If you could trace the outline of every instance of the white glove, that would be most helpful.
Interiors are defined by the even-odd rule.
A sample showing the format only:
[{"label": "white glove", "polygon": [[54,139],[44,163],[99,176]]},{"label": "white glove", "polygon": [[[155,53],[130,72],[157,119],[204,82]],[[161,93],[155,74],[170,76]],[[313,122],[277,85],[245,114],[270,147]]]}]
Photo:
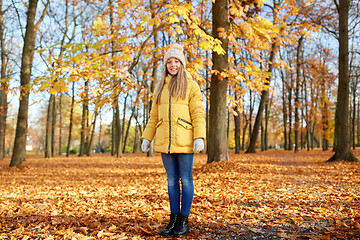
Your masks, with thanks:
[{"label": "white glove", "polygon": [[194,142],[193,149],[195,153],[199,152],[203,150],[204,150],[204,140],[202,138],[198,138],[194,140]]},{"label": "white glove", "polygon": [[143,139],[143,141],[141,147],[142,151],[144,152],[148,152],[150,149],[150,141],[146,139]]}]

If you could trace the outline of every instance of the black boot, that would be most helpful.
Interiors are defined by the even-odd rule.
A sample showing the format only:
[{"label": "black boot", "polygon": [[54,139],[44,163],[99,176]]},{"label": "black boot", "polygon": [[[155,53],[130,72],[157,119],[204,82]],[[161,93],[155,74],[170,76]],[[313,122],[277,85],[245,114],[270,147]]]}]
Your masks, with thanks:
[{"label": "black boot", "polygon": [[176,225],[177,220],[178,222],[179,216],[181,214],[177,214],[171,213],[170,216],[170,220],[169,224],[159,233],[163,236],[168,236],[172,234]]},{"label": "black boot", "polygon": [[184,236],[189,232],[188,217],[188,216],[180,214],[179,215],[178,220],[175,227],[174,232],[173,231],[174,236],[178,237],[182,235],[183,236]]}]

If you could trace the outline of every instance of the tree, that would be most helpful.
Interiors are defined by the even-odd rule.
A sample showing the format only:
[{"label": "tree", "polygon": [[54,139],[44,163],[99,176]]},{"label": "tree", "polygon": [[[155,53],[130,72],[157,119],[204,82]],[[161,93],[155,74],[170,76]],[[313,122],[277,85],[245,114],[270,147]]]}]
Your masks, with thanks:
[{"label": "tree", "polygon": [[4,15],[5,11],[2,10],[3,2],[4,1],[0,0],[0,39],[1,61],[1,65],[0,76],[2,83],[1,82],[0,97],[0,160],[3,159],[5,151],[4,152],[5,146],[5,134],[6,128],[7,108],[7,95],[6,90],[7,92],[8,84],[6,78],[6,51],[5,47],[4,26]]},{"label": "tree", "polygon": [[68,139],[66,155],[68,158],[70,154],[70,150],[72,138],[73,120],[74,109],[75,97],[75,82],[73,82],[72,85],[72,89],[71,106],[70,110],[69,125]]},{"label": "tree", "polygon": [[84,95],[82,101],[83,101],[82,108],[81,130],[80,146],[79,155],[79,156],[83,156],[86,152],[87,146],[88,140],[89,142],[88,129],[88,116],[89,98],[89,94],[88,90],[89,90],[88,86],[89,84],[88,80],[85,80],[84,87]]},{"label": "tree", "polygon": [[[259,107],[254,126],[250,139],[250,143],[246,153],[255,153],[255,149],[258,135],[264,112],[265,105],[268,100],[269,91],[264,89],[261,93],[261,98]],[[276,50],[276,43],[273,43],[272,48],[270,53],[269,62],[268,73],[271,75],[273,67],[273,63],[274,57]],[[266,85],[269,85],[271,77],[270,77],[267,80]]]},{"label": "tree", "polygon": [[54,105],[53,102],[55,99],[55,98],[54,94],[51,94],[50,97],[47,112],[46,130],[45,145],[45,158],[51,158],[53,155],[52,140],[51,142],[52,137],[52,133],[53,123],[52,125],[53,120],[53,116],[54,108],[53,110]]},{"label": "tree", "polygon": [[[280,28],[276,31],[270,31],[271,37],[268,35],[267,41],[264,38],[264,42],[270,42],[271,42],[270,55],[269,54],[268,66],[266,72],[266,77],[263,84],[265,88],[261,92],[261,97],[260,102],[253,129],[252,129],[250,137],[250,142],[246,153],[255,153],[257,139],[262,122],[265,106],[268,101],[269,91],[268,89],[271,79],[274,61],[277,49],[278,42],[277,38],[279,38]],[[277,1],[274,1],[274,7],[267,5],[273,10],[273,25],[279,24],[278,23],[277,15],[279,4]]]},{"label": "tree", "polygon": [[[158,59],[157,58],[158,53],[157,51],[159,43],[158,37],[158,33],[155,33],[153,37],[155,51],[154,51],[152,56],[153,62],[152,73],[151,77],[152,81],[150,85],[150,92],[153,93],[155,89],[155,84],[157,81],[158,68],[157,63]],[[150,5],[151,17],[154,18],[155,18],[155,11],[156,7],[154,5],[154,1],[152,0],[150,0]],[[147,153],[148,158],[149,157],[153,157],[154,155],[154,141],[152,141],[152,143],[150,145],[150,149]],[[151,98],[146,106],[147,108],[147,114],[151,115],[150,114],[150,112],[152,105],[153,104]],[[156,25],[154,23],[153,27],[153,31],[157,30],[156,29]]]},{"label": "tree", "polygon": [[29,0],[29,3],[27,15],[27,22],[22,56],[21,65],[21,69],[20,80],[21,84],[20,93],[20,101],[18,113],[18,118],[16,128],[16,132],[15,141],[14,145],[12,159],[11,157],[10,167],[19,166],[26,158],[26,145],[28,113],[29,97],[31,73],[33,58],[35,47],[36,32],[35,19],[36,12],[38,0]]},{"label": "tree", "polygon": [[339,17],[339,79],[337,97],[336,109],[335,124],[336,144],[335,153],[328,161],[359,161],[354,155],[351,150],[350,137],[349,130],[349,64],[348,35],[348,24],[349,8],[350,0],[339,0],[339,4],[337,5]]},{"label": "tree", "polygon": [[300,103],[300,95],[299,97],[301,83],[300,82],[300,74],[301,68],[300,53],[302,48],[302,44],[304,37],[304,35],[300,35],[299,39],[298,40],[298,44],[296,52],[296,76],[295,95],[294,103],[295,125],[295,146],[294,151],[298,153],[299,147],[299,140],[300,122],[300,117],[299,113]]},{"label": "tree", "polygon": [[218,0],[212,3],[213,19],[213,34],[215,38],[220,39],[222,48],[225,50],[225,54],[220,54],[213,51],[212,55],[213,69],[213,73],[211,77],[210,96],[210,105],[209,128],[212,131],[209,131],[208,148],[208,158],[207,162],[210,163],[216,161],[228,161],[228,143],[226,127],[227,91],[228,81],[227,77],[224,77],[222,73],[228,69],[228,42],[227,33],[229,28],[228,11],[228,7],[227,0]]},{"label": "tree", "polygon": [[[60,92],[60,98],[59,102],[61,103],[61,96],[63,87],[60,78],[62,72],[54,70],[61,66],[62,59],[64,53],[66,49],[64,46],[71,43],[74,40],[76,31],[75,31],[78,24],[77,21],[78,16],[71,19],[70,15],[70,11],[69,0],[65,0],[65,3],[60,2],[59,5],[53,8],[59,7],[64,8],[64,14],[63,18],[58,12],[50,10],[50,12],[55,12],[50,16],[57,24],[59,29],[61,29],[59,36],[60,40],[59,44],[60,48],[57,56],[49,51],[49,56],[53,55],[54,61],[52,64],[48,64],[50,69],[51,78],[54,81],[50,84],[50,96],[49,100],[48,107],[46,134],[46,139],[45,158],[51,158],[54,154],[55,131],[56,117],[56,107],[55,100],[57,92]],[[60,123],[59,132],[59,156],[61,153],[61,121],[62,119],[61,104],[59,104],[59,119]],[[59,16],[61,20],[56,20]],[[72,26],[73,28],[72,32],[70,32]],[[71,10],[75,11],[75,7]]]}]

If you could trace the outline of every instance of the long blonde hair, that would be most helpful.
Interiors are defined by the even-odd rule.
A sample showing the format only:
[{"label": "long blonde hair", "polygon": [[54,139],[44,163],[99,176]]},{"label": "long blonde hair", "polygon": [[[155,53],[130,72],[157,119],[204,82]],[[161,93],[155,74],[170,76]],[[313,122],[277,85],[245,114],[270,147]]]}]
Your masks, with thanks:
[{"label": "long blonde hair", "polygon": [[[187,77],[185,69],[182,63],[181,62],[180,67],[178,72],[176,76],[172,76],[169,85],[169,93],[170,93],[172,97],[178,98],[185,99],[187,90]],[[163,88],[165,84],[165,80],[167,76],[169,73],[166,66],[166,62],[165,64],[162,78],[156,92],[155,99],[155,103],[158,104],[160,103],[160,100]]]}]

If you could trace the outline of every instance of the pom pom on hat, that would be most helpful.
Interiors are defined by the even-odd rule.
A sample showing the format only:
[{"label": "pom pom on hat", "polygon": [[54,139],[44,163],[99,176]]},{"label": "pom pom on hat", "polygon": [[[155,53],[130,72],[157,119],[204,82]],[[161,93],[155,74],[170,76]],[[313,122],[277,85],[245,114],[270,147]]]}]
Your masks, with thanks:
[{"label": "pom pom on hat", "polygon": [[183,64],[184,68],[186,67],[186,62],[185,57],[183,51],[183,46],[180,45],[175,43],[165,54],[164,59],[165,66],[169,58],[173,57],[179,59],[182,64]]},{"label": "pom pom on hat", "polygon": [[176,49],[181,51],[182,53],[183,51],[184,50],[182,45],[175,43],[172,47],[171,49]]}]

